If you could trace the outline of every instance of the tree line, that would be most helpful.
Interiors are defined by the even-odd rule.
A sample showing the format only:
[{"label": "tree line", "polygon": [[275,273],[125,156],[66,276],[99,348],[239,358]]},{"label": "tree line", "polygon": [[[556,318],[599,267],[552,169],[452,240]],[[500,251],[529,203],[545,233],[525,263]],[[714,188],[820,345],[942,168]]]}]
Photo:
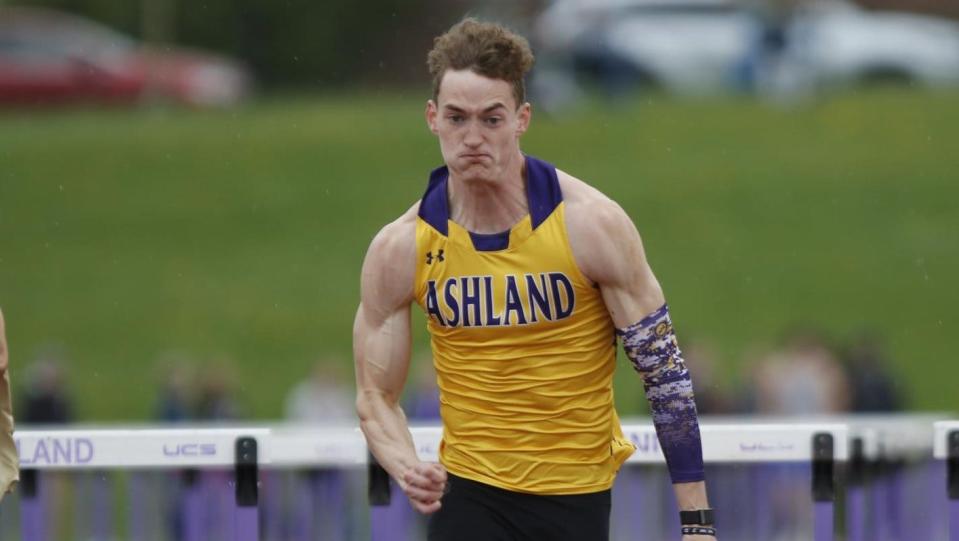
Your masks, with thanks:
[{"label": "tree line", "polygon": [[240,58],[251,66],[261,84],[271,86],[336,87],[358,82],[419,83],[426,81],[425,56],[433,37],[471,9],[468,0],[64,0],[18,0],[17,4],[49,7],[88,17],[135,37],[159,46],[170,43],[206,49]]}]

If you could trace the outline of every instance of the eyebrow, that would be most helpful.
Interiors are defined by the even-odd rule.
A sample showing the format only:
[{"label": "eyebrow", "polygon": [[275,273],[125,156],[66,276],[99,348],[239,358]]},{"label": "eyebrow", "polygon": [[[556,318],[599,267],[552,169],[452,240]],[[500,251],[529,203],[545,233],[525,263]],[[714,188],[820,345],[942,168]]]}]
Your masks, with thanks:
[{"label": "eyebrow", "polygon": [[[481,112],[482,114],[489,113],[497,109],[501,108],[505,109],[506,107],[502,102],[497,102],[483,109]],[[444,109],[462,113],[468,112],[464,109],[455,105],[449,104],[445,104]]]}]

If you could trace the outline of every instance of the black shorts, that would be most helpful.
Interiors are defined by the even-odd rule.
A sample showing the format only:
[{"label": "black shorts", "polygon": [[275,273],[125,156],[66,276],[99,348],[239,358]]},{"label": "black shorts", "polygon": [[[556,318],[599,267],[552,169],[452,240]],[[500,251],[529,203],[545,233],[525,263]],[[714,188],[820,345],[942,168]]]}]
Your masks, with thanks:
[{"label": "black shorts", "polygon": [[611,499],[610,490],[586,494],[568,495],[538,495],[515,492],[455,476],[448,475],[448,492],[443,496],[441,509],[429,517],[428,541],[559,541],[608,540]]}]

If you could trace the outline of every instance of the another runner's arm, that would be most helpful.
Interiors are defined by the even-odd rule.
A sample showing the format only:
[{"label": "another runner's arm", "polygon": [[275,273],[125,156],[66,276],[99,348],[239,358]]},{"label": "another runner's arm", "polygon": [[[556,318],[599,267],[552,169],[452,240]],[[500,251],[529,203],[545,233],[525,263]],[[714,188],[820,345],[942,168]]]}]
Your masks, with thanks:
[{"label": "another runner's arm", "polygon": [[5,331],[5,324],[2,311],[0,309],[0,375],[4,374],[8,367],[8,355]]},{"label": "another runner's arm", "polygon": [[[570,211],[568,220],[571,240],[577,262],[585,275],[599,285],[606,305],[617,329],[630,329],[665,307],[665,299],[662,290],[647,261],[640,236],[630,218],[616,203],[597,193],[589,202],[587,212]],[[708,507],[705,484],[700,476],[692,475],[691,481],[677,480],[683,476],[671,471],[674,476],[674,487],[679,507],[684,510],[704,509]],[[679,445],[665,440],[664,446],[680,447],[679,453],[702,456],[697,425],[688,440],[679,433],[680,438],[687,441]],[[649,393],[651,384],[660,374],[641,371],[652,410],[657,408]],[[657,422],[657,430],[661,440],[677,435],[674,430]],[[676,470],[676,464],[671,464],[672,470]]]},{"label": "another runner's arm", "polygon": [[402,218],[383,229],[372,241],[364,262],[361,279],[361,301],[355,318],[353,334],[357,390],[357,409],[361,427],[371,451],[381,465],[400,485],[418,512],[429,513],[438,510],[446,479],[445,471],[437,464],[422,463],[418,459],[405,415],[399,403],[410,363],[411,336],[410,322],[415,266],[415,224]]}]

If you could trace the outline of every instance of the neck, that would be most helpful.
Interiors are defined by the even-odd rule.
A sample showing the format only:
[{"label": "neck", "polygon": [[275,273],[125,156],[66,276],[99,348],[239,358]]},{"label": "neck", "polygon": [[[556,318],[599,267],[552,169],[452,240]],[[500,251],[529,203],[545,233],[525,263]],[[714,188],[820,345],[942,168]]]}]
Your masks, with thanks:
[{"label": "neck", "polygon": [[525,174],[525,158],[519,151],[498,179],[473,179],[463,182],[451,171],[448,186],[450,219],[470,231],[486,234],[503,232],[513,227],[528,211]]}]

